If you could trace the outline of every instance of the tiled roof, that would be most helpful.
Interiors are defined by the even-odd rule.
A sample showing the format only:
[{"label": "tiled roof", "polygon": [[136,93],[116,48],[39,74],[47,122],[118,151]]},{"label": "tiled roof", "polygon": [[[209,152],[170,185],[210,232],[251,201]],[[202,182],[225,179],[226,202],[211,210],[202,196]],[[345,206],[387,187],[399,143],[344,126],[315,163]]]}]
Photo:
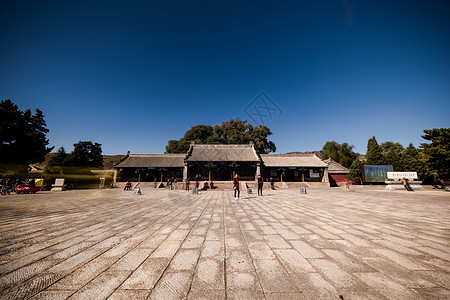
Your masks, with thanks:
[{"label": "tiled roof", "polygon": [[263,163],[266,167],[327,167],[327,164],[325,163],[314,154],[299,154],[295,155],[291,154],[261,154],[261,156]]},{"label": "tiled roof", "polygon": [[141,167],[153,167],[157,168],[164,167],[184,167],[184,162],[185,154],[131,154],[115,166],[115,168],[132,167],[132,168]]},{"label": "tiled roof", "polygon": [[328,172],[332,174],[335,173],[345,173],[345,174],[349,173],[349,170],[337,162],[330,158],[323,161],[328,164]]},{"label": "tiled roof", "polygon": [[222,161],[239,162],[237,161],[256,162],[260,160],[254,149],[253,145],[249,144],[235,145],[225,145],[221,144],[215,145],[200,145],[194,144],[189,151],[187,161]]}]

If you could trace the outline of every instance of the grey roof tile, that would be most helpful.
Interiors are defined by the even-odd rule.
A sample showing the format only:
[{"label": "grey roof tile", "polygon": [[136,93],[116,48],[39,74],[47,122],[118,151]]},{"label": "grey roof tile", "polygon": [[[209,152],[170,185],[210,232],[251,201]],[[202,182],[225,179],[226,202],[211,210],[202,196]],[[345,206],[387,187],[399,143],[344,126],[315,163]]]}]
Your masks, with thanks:
[{"label": "grey roof tile", "polygon": [[301,154],[297,155],[289,154],[261,154],[262,161],[266,167],[327,167],[327,164],[323,162],[320,158],[313,154]]}]

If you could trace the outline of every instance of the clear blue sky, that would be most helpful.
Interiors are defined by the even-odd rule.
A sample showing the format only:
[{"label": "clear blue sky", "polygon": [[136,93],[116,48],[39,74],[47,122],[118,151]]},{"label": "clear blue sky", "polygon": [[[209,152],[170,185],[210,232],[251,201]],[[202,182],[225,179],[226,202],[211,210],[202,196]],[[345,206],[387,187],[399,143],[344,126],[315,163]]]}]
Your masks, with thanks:
[{"label": "clear blue sky", "polygon": [[[375,135],[379,143],[391,141],[418,146],[425,141],[420,137],[424,129],[450,127],[450,1],[324,1],[26,1],[12,1],[0,3],[0,99],[10,99],[23,110],[39,108],[45,113],[51,146],[73,150],[72,145],[80,140],[91,140],[102,144],[104,154],[145,153],[163,153],[168,139],[179,139],[192,125],[203,124],[213,125],[237,117],[248,120],[257,109],[268,117],[254,119],[272,128],[277,153],[320,150],[326,141],[346,142],[355,146],[354,151],[365,153],[368,139]],[[270,97],[266,104],[279,110],[264,111],[258,94],[263,91]]]}]

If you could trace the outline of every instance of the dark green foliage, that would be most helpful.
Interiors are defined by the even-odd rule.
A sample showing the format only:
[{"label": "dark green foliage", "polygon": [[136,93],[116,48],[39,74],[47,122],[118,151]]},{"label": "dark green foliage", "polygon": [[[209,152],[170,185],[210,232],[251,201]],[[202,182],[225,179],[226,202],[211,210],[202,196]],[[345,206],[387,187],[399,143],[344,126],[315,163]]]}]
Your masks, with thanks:
[{"label": "dark green foliage", "polygon": [[381,149],[385,164],[389,165],[393,165],[394,172],[395,171],[403,171],[402,161],[401,160],[403,150],[404,152],[404,148],[401,144],[388,141],[381,144]]},{"label": "dark green foliage", "polygon": [[354,160],[359,156],[352,151],[353,147],[347,143],[339,144],[334,141],[327,141],[325,145],[323,146],[322,151],[322,159],[330,158],[344,166],[344,167],[349,168]]},{"label": "dark green foliage", "polygon": [[80,173],[82,169],[84,174],[90,168],[102,167],[103,163],[103,158],[101,144],[90,142],[92,141],[81,141],[74,145],[74,151],[68,154],[62,146],[58,151],[48,162],[44,170],[45,174],[67,174]]},{"label": "dark green foliage", "polygon": [[376,138],[374,137],[373,137],[368,140],[368,142],[366,156],[366,164],[369,165],[384,165],[385,163],[384,157],[383,157],[382,153],[381,148],[377,142]]},{"label": "dark green foliage", "polygon": [[197,125],[186,131],[184,137],[178,140],[169,140],[168,144],[166,147],[166,153],[186,153],[190,146],[191,142],[194,142],[198,144],[204,144],[208,143],[213,131],[213,127],[208,125]]},{"label": "dark green foliage", "polygon": [[323,147],[322,150],[322,159],[326,159],[330,158],[335,161],[338,162],[339,162],[339,154],[340,144],[334,141],[327,141]]},{"label": "dark green foliage", "polygon": [[64,165],[68,166],[77,167],[101,167],[103,164],[103,158],[102,153],[101,144],[95,143],[90,142],[92,141],[81,141],[74,145],[74,149],[72,153],[68,155],[64,161]]},{"label": "dark green foliage", "polygon": [[22,111],[10,100],[4,100],[0,102],[0,163],[17,164],[29,164],[43,161],[46,154],[50,152],[53,148],[47,148],[49,141],[45,138],[48,131],[42,110],[41,112],[38,108],[33,116],[30,110]]},{"label": "dark green foliage", "polygon": [[355,159],[352,163],[349,169],[349,172],[347,176],[348,176],[349,180],[352,180],[357,182],[361,182],[361,167],[363,164],[359,159]]},{"label": "dark green foliage", "polygon": [[421,148],[423,149],[424,159],[426,163],[427,167],[429,171],[435,173],[440,179],[449,180],[450,178],[450,128],[442,128],[438,129],[424,130],[424,135],[421,137],[428,141],[431,141],[431,143],[422,143]]},{"label": "dark green foliage", "polygon": [[421,160],[421,155],[417,149],[410,143],[408,147],[402,152],[401,159],[401,164],[404,172],[418,172],[419,175],[423,169],[424,165],[422,161]]},{"label": "dark green foliage", "polygon": [[62,148],[59,148],[57,153],[48,161],[47,166],[53,167],[54,166],[63,166],[64,164],[64,162],[68,155],[65,150],[64,147],[60,147]]},{"label": "dark green foliage", "polygon": [[256,127],[246,121],[236,120],[232,119],[223,123],[220,125],[208,126],[210,125],[198,125],[194,126],[185,133],[184,137],[178,140],[170,140],[166,148],[166,153],[186,153],[192,141],[198,144],[247,144],[253,142],[258,153],[264,153],[275,152],[276,150],[275,144],[266,138],[272,133],[268,127],[260,125]]}]

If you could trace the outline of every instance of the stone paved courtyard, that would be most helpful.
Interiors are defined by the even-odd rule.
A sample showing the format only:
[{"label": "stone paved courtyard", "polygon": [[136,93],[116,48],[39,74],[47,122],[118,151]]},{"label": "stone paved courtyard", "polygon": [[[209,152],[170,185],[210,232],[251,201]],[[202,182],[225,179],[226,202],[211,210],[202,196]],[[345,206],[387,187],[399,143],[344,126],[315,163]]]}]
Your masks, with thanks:
[{"label": "stone paved courtyard", "polygon": [[236,201],[228,191],[208,191],[195,195],[182,191],[146,190],[139,196],[119,189],[54,192],[41,192],[35,195],[13,195],[0,197],[0,299],[7,299],[302,299],[450,299],[450,194],[440,190],[429,190],[410,193],[403,191],[390,192],[379,189],[364,188],[349,192],[337,189],[310,189],[305,196],[293,189],[265,191],[265,196],[243,195]]}]

